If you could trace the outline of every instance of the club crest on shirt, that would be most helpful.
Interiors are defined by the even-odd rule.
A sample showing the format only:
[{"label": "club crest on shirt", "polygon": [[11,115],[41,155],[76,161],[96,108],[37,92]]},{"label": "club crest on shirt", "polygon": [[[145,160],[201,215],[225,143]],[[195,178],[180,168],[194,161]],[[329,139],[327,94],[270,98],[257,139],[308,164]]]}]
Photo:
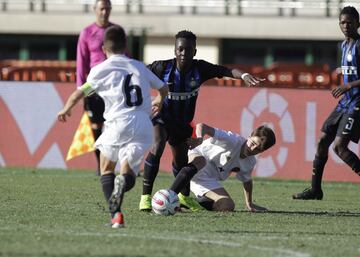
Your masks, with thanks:
[{"label": "club crest on shirt", "polygon": [[191,88],[197,87],[198,84],[197,84],[196,80],[192,77],[190,81],[190,83],[189,83]]},{"label": "club crest on shirt", "polygon": [[346,58],[348,62],[352,62],[353,58],[351,54],[349,54],[351,53],[347,54],[347,58]]}]

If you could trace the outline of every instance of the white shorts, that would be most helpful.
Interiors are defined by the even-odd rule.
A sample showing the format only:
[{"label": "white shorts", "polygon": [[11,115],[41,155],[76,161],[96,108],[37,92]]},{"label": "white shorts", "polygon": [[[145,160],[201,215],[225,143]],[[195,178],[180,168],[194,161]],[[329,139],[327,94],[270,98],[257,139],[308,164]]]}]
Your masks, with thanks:
[{"label": "white shorts", "polygon": [[135,174],[138,174],[140,170],[140,166],[144,158],[144,156],[153,144],[153,126],[149,117],[148,114],[141,112],[136,112],[136,115],[131,115],[114,120],[105,122],[103,131],[101,135],[95,143],[95,147],[108,159],[114,162],[120,161],[121,163],[127,160],[131,168]]},{"label": "white shorts", "polygon": [[223,187],[218,179],[217,181],[215,178],[210,177],[205,174],[197,174],[198,176],[193,178],[190,183],[190,188],[191,190],[198,199],[202,198],[207,192],[212,191],[219,188],[223,188]]}]

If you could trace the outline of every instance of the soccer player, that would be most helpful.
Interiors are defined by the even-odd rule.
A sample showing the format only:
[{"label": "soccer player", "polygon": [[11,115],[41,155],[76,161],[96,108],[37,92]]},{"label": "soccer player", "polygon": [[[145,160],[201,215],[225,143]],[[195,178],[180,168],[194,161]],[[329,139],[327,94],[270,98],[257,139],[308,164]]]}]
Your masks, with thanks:
[{"label": "soccer player", "polygon": [[[76,70],[77,77],[76,81],[77,87],[81,87],[86,82],[86,78],[89,73],[91,68],[107,59],[102,49],[104,31],[110,26],[114,24],[109,21],[110,12],[112,7],[110,0],[96,0],[93,9],[96,17],[96,21],[82,30],[79,36],[77,47]],[[104,120],[103,116],[104,108],[104,103],[101,97],[95,94],[84,98],[84,109],[87,113],[89,117],[95,141],[101,134]],[[95,150],[95,154],[97,162],[97,175],[100,175],[100,168],[99,164],[100,160],[100,154],[99,150]]]},{"label": "soccer player", "polygon": [[[212,64],[203,60],[198,60],[194,59],[196,52],[196,35],[189,31],[184,30],[177,33],[175,37],[175,59],[156,61],[148,66],[157,76],[168,84],[170,92],[164,102],[164,105],[159,115],[153,118],[153,122],[155,133],[155,143],[152,148],[145,161],[143,183],[143,190],[139,205],[139,209],[143,211],[151,211],[151,197],[154,181],[158,173],[160,160],[164,150],[167,141],[170,145],[173,157],[173,172],[176,177],[182,167],[188,164],[188,146],[186,142],[187,138],[191,137],[193,129],[190,124],[194,116],[197,97],[200,87],[205,81],[216,77],[220,78],[225,76],[237,79],[243,79],[247,86],[254,86],[259,84],[262,79],[253,76],[237,69],[229,69],[223,66]],[[195,211],[202,209],[200,205],[189,196],[190,190],[190,185],[187,185],[179,195],[181,205]]]},{"label": "soccer player", "polygon": [[[102,189],[106,200],[109,204],[109,208],[112,217],[111,224],[113,228],[123,227],[124,223],[121,206],[124,193],[133,187],[144,156],[153,143],[153,130],[150,115],[156,115],[161,109],[162,103],[168,92],[168,87],[159,79],[142,63],[136,60],[130,59],[124,55],[126,44],[126,36],[124,30],[119,26],[114,25],[105,30],[103,49],[107,58],[104,62],[93,67],[90,72],[86,83],[72,93],[63,108],[58,114],[58,121],[66,122],[66,116],[70,116],[72,108],[84,97],[96,92],[105,102],[104,116],[105,120],[104,131],[95,143],[95,147],[100,150],[100,164]],[[150,88],[154,88],[159,91],[156,97],[151,101]],[[120,164],[120,175],[115,176],[114,170],[118,160]]]},{"label": "soccer player", "polygon": [[328,159],[328,149],[332,142],[334,142],[333,150],[354,172],[360,175],[360,159],[348,147],[350,141],[358,143],[360,135],[360,78],[360,36],[358,32],[359,24],[359,14],[354,7],[348,6],[342,9],[339,16],[339,22],[340,28],[346,39],[342,42],[342,58],[341,65],[344,82],[345,83],[332,90],[332,95],[335,99],[341,97],[338,103],[324,123],[321,130],[322,134],[318,143],[315,158],[313,162],[312,178],[311,187],[306,189],[300,193],[293,194],[293,199],[310,200],[314,199],[318,200],[322,200],[323,196],[321,185],[324,167]]},{"label": "soccer player", "polygon": [[[253,188],[252,175],[252,171],[256,163],[255,155],[263,152],[273,146],[276,142],[276,138],[272,129],[266,126],[261,126],[255,129],[247,139],[230,131],[226,131],[214,128],[205,124],[200,123],[196,125],[196,132],[197,138],[192,138],[188,139],[188,144],[191,149],[189,152],[189,164],[181,170],[178,176],[184,176],[182,183],[177,183],[176,179],[170,189],[177,192],[188,182],[190,178],[187,174],[191,173],[194,177],[191,180],[191,190],[195,195],[198,201],[205,209],[213,211],[233,211],[235,207],[235,203],[228,193],[221,184],[220,181],[226,180],[232,172],[236,172],[236,178],[243,182],[243,186],[246,206],[249,211],[256,212],[266,211],[267,209],[253,203],[252,196]],[[211,137],[203,141],[205,136]]]}]

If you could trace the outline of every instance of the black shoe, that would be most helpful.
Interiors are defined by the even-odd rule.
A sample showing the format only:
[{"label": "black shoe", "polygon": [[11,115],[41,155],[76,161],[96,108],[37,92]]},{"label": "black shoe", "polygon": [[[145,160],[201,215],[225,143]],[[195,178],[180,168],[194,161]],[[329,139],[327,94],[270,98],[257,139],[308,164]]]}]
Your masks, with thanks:
[{"label": "black shoe", "polygon": [[292,197],[293,199],[306,200],[322,200],[323,198],[323,193],[321,189],[318,191],[313,191],[312,188],[308,188],[303,191],[304,192],[293,194]]}]

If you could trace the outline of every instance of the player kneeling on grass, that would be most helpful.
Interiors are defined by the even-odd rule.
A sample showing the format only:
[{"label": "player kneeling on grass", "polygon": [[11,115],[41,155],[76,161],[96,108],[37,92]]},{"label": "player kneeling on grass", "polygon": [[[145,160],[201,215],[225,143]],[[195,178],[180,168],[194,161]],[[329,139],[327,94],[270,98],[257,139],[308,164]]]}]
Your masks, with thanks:
[{"label": "player kneeling on grass", "polygon": [[[105,102],[104,117],[106,121],[104,131],[95,143],[96,148],[100,150],[100,159],[101,183],[105,198],[108,203],[111,216],[111,227],[116,228],[123,227],[124,223],[121,206],[124,193],[133,187],[145,153],[149,150],[153,142],[153,129],[150,116],[158,114],[161,109],[163,100],[168,92],[168,87],[149,70],[143,63],[129,58],[123,55],[126,45],[126,38],[124,30],[118,26],[111,26],[105,32],[103,49],[108,59],[92,68],[85,84],[72,93],[63,108],[58,114],[58,121],[66,122],[66,116],[70,116],[72,107],[84,97],[96,92]],[[115,176],[114,172],[117,161],[120,161],[120,175]],[[150,88],[158,89],[158,94],[152,101]]]},{"label": "player kneeling on grass", "polygon": [[[220,130],[201,123],[196,125],[196,132],[197,138],[190,138],[188,142],[190,148],[189,157],[190,164],[182,169],[186,169],[194,174],[190,182],[191,189],[199,202],[205,209],[215,211],[233,211],[235,207],[235,203],[220,182],[228,178],[232,172],[236,172],[236,178],[243,182],[244,191],[247,209],[254,212],[263,211],[268,210],[253,203],[252,196],[253,185],[251,173],[256,163],[256,155],[268,149],[274,145],[276,141],[275,135],[272,129],[266,126],[261,126],[254,130],[248,139],[229,131]],[[178,189],[177,185],[173,185],[171,189],[176,191]],[[204,136],[210,136],[210,138],[203,140]]]}]

